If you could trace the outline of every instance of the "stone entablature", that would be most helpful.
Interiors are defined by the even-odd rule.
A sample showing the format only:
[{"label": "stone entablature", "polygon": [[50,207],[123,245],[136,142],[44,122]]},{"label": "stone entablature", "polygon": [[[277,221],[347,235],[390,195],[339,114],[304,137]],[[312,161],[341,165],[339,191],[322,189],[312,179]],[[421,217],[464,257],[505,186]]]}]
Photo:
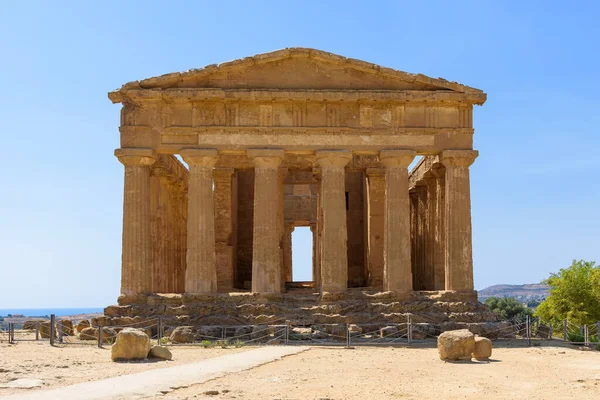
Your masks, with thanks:
[{"label": "stone entablature", "polygon": [[[486,95],[482,91],[452,82],[405,73],[311,49],[288,49],[215,66],[130,83],[109,94],[111,101],[124,103],[121,115],[121,148],[115,152],[125,166],[122,295],[131,300],[154,293],[210,293],[246,290],[271,294],[283,292],[291,279],[291,233],[296,226],[310,226],[313,236],[313,284],[322,292],[344,292],[349,286],[404,293],[416,290],[473,290],[472,276],[469,166],[477,155],[473,149],[472,107],[485,103]],[[417,154],[425,156],[410,175],[407,168]],[[189,172],[174,155],[181,155],[189,167]]]}]

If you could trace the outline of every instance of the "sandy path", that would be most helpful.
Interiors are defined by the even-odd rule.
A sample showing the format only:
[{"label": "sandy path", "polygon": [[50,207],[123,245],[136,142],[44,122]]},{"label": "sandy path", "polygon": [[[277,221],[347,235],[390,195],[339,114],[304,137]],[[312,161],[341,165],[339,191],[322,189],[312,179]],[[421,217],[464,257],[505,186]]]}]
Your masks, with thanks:
[{"label": "sandy path", "polygon": [[[583,352],[576,349],[555,347],[507,348],[494,349],[493,362],[445,363],[439,360],[436,348],[369,348],[361,347],[354,349],[332,348],[314,348],[306,352],[286,358],[280,361],[170,393],[165,399],[348,399],[508,399],[597,399],[600,394],[600,352]],[[219,396],[210,396],[203,394],[211,390],[219,391]]]},{"label": "sandy path", "polygon": [[[173,354],[174,361],[135,362],[131,363],[113,363],[110,359],[110,345],[101,349],[93,345],[64,345],[60,347],[51,347],[47,341],[33,342],[19,342],[14,345],[9,345],[5,342],[0,344],[0,383],[5,383],[15,379],[24,378],[32,378],[44,380],[44,386],[41,390],[101,379],[159,368],[169,367],[193,362],[205,359],[248,350],[248,348],[230,348],[226,349],[216,348],[205,349],[198,346],[173,346],[169,347]],[[0,388],[0,396],[22,392],[22,389]]]},{"label": "sandy path", "polygon": [[271,346],[258,348],[235,354],[230,354],[200,361],[161,369],[150,370],[91,382],[85,382],[65,387],[19,394],[6,397],[6,399],[25,400],[68,399],[111,400],[122,400],[143,399],[167,393],[171,390],[195,384],[199,384],[226,374],[235,373],[283,358],[307,350],[303,347],[281,346]]}]

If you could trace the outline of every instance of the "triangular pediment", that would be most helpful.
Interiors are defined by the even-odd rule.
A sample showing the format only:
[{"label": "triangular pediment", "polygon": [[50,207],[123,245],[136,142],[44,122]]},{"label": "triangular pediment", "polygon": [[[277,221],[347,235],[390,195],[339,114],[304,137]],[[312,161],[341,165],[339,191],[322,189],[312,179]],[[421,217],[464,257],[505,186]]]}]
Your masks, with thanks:
[{"label": "triangular pediment", "polygon": [[113,94],[130,89],[172,89],[195,88],[250,89],[324,90],[399,90],[444,91],[467,93],[483,93],[479,90],[440,78],[431,78],[421,74],[412,74],[314,49],[300,48],[289,48],[207,67],[180,73],[174,73],[128,83]]}]

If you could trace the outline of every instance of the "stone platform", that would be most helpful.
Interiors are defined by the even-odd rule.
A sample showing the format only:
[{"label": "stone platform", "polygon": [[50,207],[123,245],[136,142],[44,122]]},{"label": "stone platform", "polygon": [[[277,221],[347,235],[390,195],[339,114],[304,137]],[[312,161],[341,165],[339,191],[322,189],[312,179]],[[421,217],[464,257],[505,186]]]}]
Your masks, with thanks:
[{"label": "stone platform", "polygon": [[461,292],[451,291],[413,292],[401,295],[390,292],[379,292],[364,290],[352,290],[339,294],[327,293],[319,294],[310,289],[297,289],[284,294],[268,295],[253,293],[228,293],[205,295],[179,294],[156,294],[131,298],[119,297],[119,305],[110,306],[105,309],[105,316],[117,321],[125,317],[161,317],[168,325],[248,325],[288,323],[294,326],[311,326],[317,324],[348,324],[379,325],[405,323],[410,315],[412,323],[427,323],[442,327],[442,325],[457,326],[464,324],[497,322],[498,317],[483,304],[477,301],[476,291]]}]

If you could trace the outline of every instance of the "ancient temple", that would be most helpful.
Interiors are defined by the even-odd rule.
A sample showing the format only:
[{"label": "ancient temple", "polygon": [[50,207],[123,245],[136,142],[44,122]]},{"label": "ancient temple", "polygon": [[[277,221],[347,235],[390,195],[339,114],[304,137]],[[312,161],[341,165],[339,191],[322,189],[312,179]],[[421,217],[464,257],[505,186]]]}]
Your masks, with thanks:
[{"label": "ancient temple", "polygon": [[[108,94],[113,103],[121,103],[120,146],[114,153],[125,168],[122,253],[122,283],[118,306],[107,307],[107,315],[165,314],[169,315],[202,314],[208,305],[211,315],[222,313],[233,321],[251,321],[252,311],[239,305],[268,304],[273,315],[331,321],[337,320],[326,308],[336,304],[335,315],[345,321],[353,318],[340,304],[364,302],[359,319],[372,320],[404,312],[416,301],[428,301],[447,317],[452,311],[439,304],[458,301],[469,305],[459,313],[485,313],[473,289],[473,274],[469,168],[479,153],[473,147],[472,110],[486,101],[485,92],[457,83],[399,71],[313,49],[291,48],[197,69],[131,82]],[[312,282],[292,282],[291,232],[298,226],[309,226],[313,235]],[[371,307],[375,302],[385,303],[385,311]],[[410,173],[408,168],[418,155],[422,157]]]}]

